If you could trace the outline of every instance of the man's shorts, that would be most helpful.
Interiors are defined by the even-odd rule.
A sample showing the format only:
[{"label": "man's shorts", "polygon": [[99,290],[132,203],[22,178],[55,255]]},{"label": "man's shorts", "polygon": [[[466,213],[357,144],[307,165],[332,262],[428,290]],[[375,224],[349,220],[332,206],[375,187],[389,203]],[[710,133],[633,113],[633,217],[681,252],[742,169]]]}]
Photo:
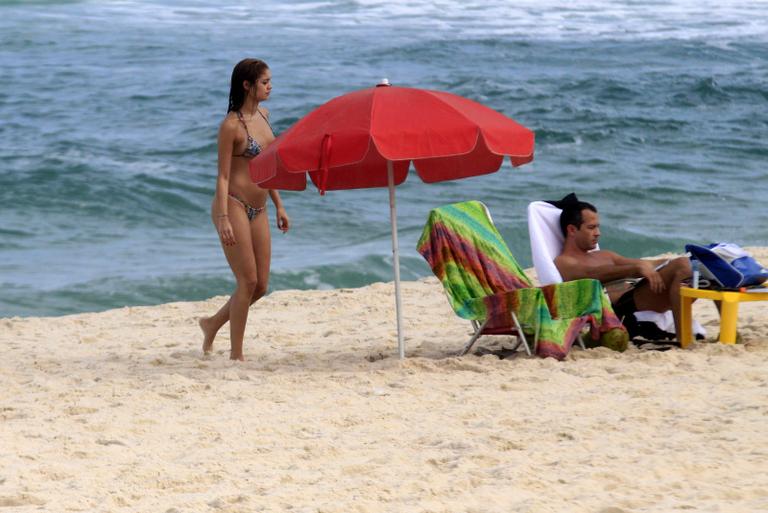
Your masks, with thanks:
[{"label": "man's shorts", "polygon": [[634,298],[635,287],[626,292],[617,300],[612,305],[613,309],[618,318],[627,329],[631,339],[637,331],[637,322],[634,313],[638,310]]}]

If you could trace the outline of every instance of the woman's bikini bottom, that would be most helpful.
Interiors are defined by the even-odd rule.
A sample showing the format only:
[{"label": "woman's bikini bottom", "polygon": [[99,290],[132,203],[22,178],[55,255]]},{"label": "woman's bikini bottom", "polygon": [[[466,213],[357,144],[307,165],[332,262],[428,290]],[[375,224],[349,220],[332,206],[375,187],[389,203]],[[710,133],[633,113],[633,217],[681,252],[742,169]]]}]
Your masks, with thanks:
[{"label": "woman's bikini bottom", "polygon": [[245,209],[249,221],[253,220],[257,215],[261,213],[265,210],[266,206],[254,207],[248,204],[244,201],[238,197],[232,194],[228,194],[228,196],[242,204]]}]

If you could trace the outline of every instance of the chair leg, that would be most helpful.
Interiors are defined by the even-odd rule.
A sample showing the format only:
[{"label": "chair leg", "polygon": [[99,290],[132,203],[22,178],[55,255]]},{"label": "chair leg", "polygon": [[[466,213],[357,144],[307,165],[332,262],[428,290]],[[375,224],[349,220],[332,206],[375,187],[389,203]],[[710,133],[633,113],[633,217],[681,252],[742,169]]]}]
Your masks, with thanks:
[{"label": "chair leg", "polygon": [[586,347],[584,342],[582,333],[579,333],[576,338],[578,344],[582,350],[586,350]]},{"label": "chair leg", "polygon": [[724,299],[722,303],[721,312],[720,339],[721,342],[727,344],[735,344],[736,342],[737,325],[738,309],[739,305],[738,300],[733,300],[724,293]]},{"label": "chair leg", "polygon": [[[513,320],[517,330],[518,334],[518,347],[521,341],[524,345],[525,349],[528,356],[532,355],[531,351],[521,326],[514,312],[511,312],[512,321]],[[517,346],[514,348],[517,349]]]},{"label": "chair leg", "polygon": [[693,298],[681,295],[680,300],[681,300],[680,319],[679,321],[680,327],[679,341],[681,345],[681,348],[685,349],[693,343],[692,322],[692,304]]},{"label": "chair leg", "polygon": [[472,324],[475,331],[473,335],[462,350],[462,351],[458,353],[458,356],[463,356],[467,354],[477,340],[481,335],[485,325],[489,322],[490,318],[487,318],[483,323],[478,325],[477,321],[472,321]]},{"label": "chair leg", "polygon": [[[481,323],[475,320],[471,321],[474,330],[474,333],[463,349],[459,352],[457,356],[464,356],[469,352],[474,344],[480,337],[484,328],[490,319],[490,318]],[[511,316],[517,330],[517,344],[511,349],[515,352],[522,343],[528,356],[532,356],[531,350],[521,326],[515,314],[511,312]]]}]

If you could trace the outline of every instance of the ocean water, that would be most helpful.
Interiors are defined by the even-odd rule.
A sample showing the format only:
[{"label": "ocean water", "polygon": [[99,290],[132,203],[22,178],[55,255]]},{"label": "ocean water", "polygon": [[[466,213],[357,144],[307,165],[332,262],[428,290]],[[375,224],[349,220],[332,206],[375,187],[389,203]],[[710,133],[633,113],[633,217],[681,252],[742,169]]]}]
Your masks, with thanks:
[{"label": "ocean water", "polygon": [[[208,214],[216,173],[216,131],[226,109],[230,70],[244,56],[263,58],[272,68],[275,88],[268,104],[276,131],[283,131],[316,106],[339,94],[375,84],[383,76],[398,85],[444,90],[478,100],[533,129],[537,137],[535,162],[513,170],[507,162],[497,174],[428,186],[413,175],[397,191],[402,278],[411,280],[431,273],[414,249],[430,207],[473,198],[484,201],[521,265],[531,264],[524,208],[531,200],[559,198],[572,190],[601,209],[604,246],[635,257],[682,250],[684,243],[726,240],[746,245],[768,245],[768,1],[563,1],[441,0],[423,4],[404,0],[278,1],[124,1],[0,1],[0,317],[63,314],[204,298],[229,293],[234,285]],[[392,279],[387,190],[334,191],[321,198],[311,186],[306,192],[282,194],[295,226],[286,236],[274,230],[271,289],[351,287]]]}]

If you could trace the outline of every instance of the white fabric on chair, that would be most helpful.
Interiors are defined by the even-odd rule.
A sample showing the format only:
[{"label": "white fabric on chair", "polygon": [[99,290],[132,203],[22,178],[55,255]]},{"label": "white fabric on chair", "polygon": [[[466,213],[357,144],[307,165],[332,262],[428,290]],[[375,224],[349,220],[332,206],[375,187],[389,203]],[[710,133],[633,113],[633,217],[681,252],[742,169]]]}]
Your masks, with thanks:
[{"label": "white fabric on chair", "polygon": [[536,201],[529,204],[528,209],[528,217],[529,233],[533,262],[537,276],[541,285],[546,285],[563,282],[562,278],[554,263],[554,259],[561,253],[565,241],[559,224],[560,214],[562,210],[549,203],[542,201]]},{"label": "white fabric on chair", "polygon": [[[534,201],[528,205],[528,224],[531,249],[534,266],[540,285],[546,285],[564,281],[554,263],[554,259],[561,253],[564,242],[564,238],[559,222],[561,209],[545,201]],[[651,311],[639,311],[634,314],[638,321],[653,322],[663,331],[674,333],[674,322],[671,311],[662,313]],[[705,336],[707,331],[694,319],[693,324],[693,330],[695,334]]]}]

